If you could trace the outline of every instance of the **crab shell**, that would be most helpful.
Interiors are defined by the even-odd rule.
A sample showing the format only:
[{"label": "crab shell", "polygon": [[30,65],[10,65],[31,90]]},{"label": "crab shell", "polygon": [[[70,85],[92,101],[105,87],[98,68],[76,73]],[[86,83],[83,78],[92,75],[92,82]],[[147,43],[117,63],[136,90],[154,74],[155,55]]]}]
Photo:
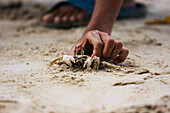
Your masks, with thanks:
[{"label": "crab shell", "polygon": [[95,56],[94,58],[93,56],[93,58],[87,55],[76,55],[72,56],[68,55],[63,55],[65,56],[59,57],[50,63],[50,66],[54,64],[56,64],[60,65],[65,64],[69,66],[70,67],[85,69],[90,70],[90,69],[97,70],[99,69],[99,65],[100,67],[101,68],[105,68],[103,67],[112,68],[116,68],[120,69],[120,66],[117,66],[113,64],[111,64],[105,61],[100,61],[100,58]]},{"label": "crab shell", "polygon": [[62,56],[64,57],[59,57],[50,63],[50,65],[57,64],[61,65],[64,64],[68,65],[68,66],[77,68],[77,67],[89,70],[89,69],[93,68],[94,70],[98,70],[100,62],[100,58],[98,57],[91,58],[90,56],[84,55],[77,55],[73,56],[67,55]]},{"label": "crab shell", "polygon": [[73,56],[67,55],[62,56],[64,57],[59,57],[50,63],[50,66],[54,64],[60,64],[58,65],[65,63],[67,65],[72,66],[72,63],[71,62],[75,63],[75,60]]},{"label": "crab shell", "polygon": [[95,57],[93,58],[89,56],[85,55],[76,55],[75,57],[74,55],[75,63],[72,64],[72,67],[80,67],[84,69],[90,70],[92,68],[94,70],[98,70],[100,62],[100,58],[99,57]]}]

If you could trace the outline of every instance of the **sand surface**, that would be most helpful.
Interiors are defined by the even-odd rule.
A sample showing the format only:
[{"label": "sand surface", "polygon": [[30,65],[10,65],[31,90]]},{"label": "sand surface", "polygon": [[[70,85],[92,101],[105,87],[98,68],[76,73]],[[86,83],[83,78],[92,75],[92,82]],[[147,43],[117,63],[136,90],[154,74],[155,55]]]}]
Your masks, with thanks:
[{"label": "sand surface", "polygon": [[145,25],[145,20],[152,18],[170,14],[169,0],[140,0],[148,5],[148,17],[141,19],[137,19],[117,21],[114,26],[112,37],[123,41],[125,47],[129,48],[130,53],[126,61],[121,64],[122,68],[122,71],[114,70],[100,70],[97,72],[85,72],[81,70],[77,71],[71,71],[65,68],[55,67],[48,68],[49,63],[54,59],[67,53],[76,40],[78,40],[86,27],[75,28],[68,30],[59,30],[42,27],[39,21],[39,17],[50,5],[40,5],[40,0],[34,1],[24,0],[23,5],[17,4],[15,3],[12,7],[9,3],[9,0],[2,0],[0,7],[0,87],[0,113],[43,113],[74,112],[92,112],[96,113],[101,112],[153,112],[166,113],[170,112],[170,25]]}]

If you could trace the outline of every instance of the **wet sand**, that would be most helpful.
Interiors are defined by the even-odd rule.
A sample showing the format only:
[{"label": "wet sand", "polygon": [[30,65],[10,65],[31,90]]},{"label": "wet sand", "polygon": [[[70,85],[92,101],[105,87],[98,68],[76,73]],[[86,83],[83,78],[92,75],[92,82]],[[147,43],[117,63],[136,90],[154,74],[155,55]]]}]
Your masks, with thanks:
[{"label": "wet sand", "polygon": [[150,112],[148,113],[162,112],[166,113],[170,112],[170,29],[170,25],[146,25],[145,22],[148,19],[161,16],[170,15],[169,0],[146,0],[148,1],[140,0],[145,3],[148,7],[149,12],[147,17],[142,19],[132,19],[117,21],[114,26],[112,37],[122,41],[126,47],[131,51],[126,61],[121,64],[121,71],[112,69],[113,70],[100,70],[96,72],[85,72],[82,70],[77,71],[59,67],[49,67],[49,63],[54,59],[67,53],[71,47],[82,34],[85,27],[75,28],[68,30],[59,30],[42,27],[39,21],[39,16],[50,6],[43,5],[39,2],[27,1],[22,2],[24,5],[13,3],[12,9],[10,3],[0,4],[1,17],[0,20],[0,113],[30,113],[34,112],[39,113],[45,112],[49,113],[68,112],[96,112],[94,113],[103,112]]}]

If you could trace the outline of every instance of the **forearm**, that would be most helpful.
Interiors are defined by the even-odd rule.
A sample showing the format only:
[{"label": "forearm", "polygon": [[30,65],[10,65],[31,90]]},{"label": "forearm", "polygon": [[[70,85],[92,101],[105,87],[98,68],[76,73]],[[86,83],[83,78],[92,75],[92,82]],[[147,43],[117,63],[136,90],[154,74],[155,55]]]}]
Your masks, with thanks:
[{"label": "forearm", "polygon": [[82,36],[77,42],[76,44],[82,41],[87,32],[88,32],[92,30],[98,30],[102,32],[105,32],[110,35],[113,27],[114,22],[115,22],[120,9],[124,0],[96,0],[95,5],[95,6],[92,17]]},{"label": "forearm", "polygon": [[110,36],[113,26],[113,25],[116,20],[118,14],[123,2],[123,0],[96,0],[95,5],[94,11],[92,16],[91,20],[85,30],[83,36],[89,31],[92,30],[97,30],[108,33]]}]

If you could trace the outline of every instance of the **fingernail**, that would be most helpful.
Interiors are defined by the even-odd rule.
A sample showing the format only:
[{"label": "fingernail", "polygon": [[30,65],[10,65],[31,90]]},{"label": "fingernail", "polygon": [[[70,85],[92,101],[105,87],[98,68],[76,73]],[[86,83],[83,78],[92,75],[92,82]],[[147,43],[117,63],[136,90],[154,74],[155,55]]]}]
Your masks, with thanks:
[{"label": "fingernail", "polygon": [[73,16],[71,16],[70,19],[70,21],[75,21],[75,17]]},{"label": "fingernail", "polygon": [[67,21],[67,17],[66,16],[62,18],[63,23],[64,22]]}]

